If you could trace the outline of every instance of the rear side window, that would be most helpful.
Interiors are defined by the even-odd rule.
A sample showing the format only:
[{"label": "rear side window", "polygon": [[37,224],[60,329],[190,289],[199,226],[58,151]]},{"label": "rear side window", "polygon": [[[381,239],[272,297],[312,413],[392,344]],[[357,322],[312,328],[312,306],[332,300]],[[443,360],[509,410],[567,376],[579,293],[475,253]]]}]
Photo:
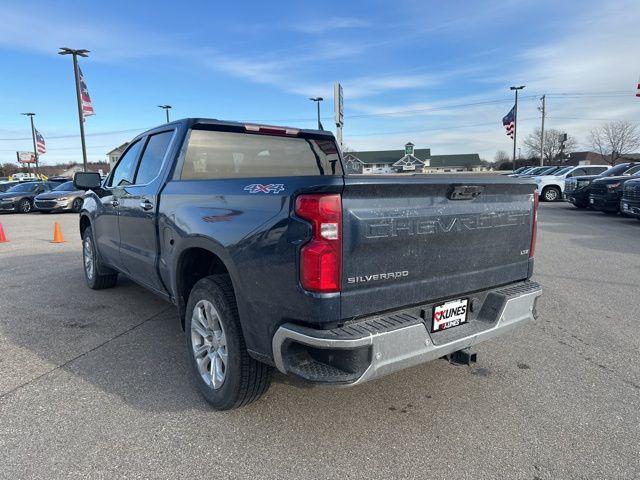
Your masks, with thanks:
[{"label": "rear side window", "polygon": [[206,179],[297,176],[328,175],[342,175],[342,169],[334,140],[322,140],[241,133],[200,130],[192,130],[180,179]]},{"label": "rear side window", "polygon": [[118,186],[129,185],[133,183],[133,178],[135,171],[136,160],[141,147],[141,141],[138,141],[130,146],[124,155],[117,164],[109,183],[109,186]]},{"label": "rear side window", "polygon": [[166,151],[173,134],[173,130],[150,136],[140,161],[134,184],[141,185],[149,183],[159,174]]},{"label": "rear side window", "polygon": [[640,171],[640,165],[638,165],[631,168],[624,172],[624,175],[637,175]]},{"label": "rear side window", "polygon": [[607,167],[588,167],[586,168],[588,176],[589,175],[597,175],[607,170]]}]

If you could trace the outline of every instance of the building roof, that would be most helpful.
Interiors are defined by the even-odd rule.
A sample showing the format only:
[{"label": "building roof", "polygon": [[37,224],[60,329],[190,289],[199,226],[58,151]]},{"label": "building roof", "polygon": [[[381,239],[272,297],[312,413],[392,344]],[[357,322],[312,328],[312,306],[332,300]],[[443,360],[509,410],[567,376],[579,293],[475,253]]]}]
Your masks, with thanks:
[{"label": "building roof", "polygon": [[464,167],[482,165],[479,154],[475,153],[473,154],[463,154],[441,155],[433,155],[432,154],[429,167]]},{"label": "building roof", "polygon": [[129,144],[129,142],[125,142],[125,143],[106,153],[108,154],[105,155],[110,155],[116,153],[121,153],[126,149]]},{"label": "building roof", "polygon": [[[405,149],[400,150],[372,151],[354,152],[350,152],[346,154],[356,157],[364,164],[393,164],[405,156]],[[414,149],[414,156],[423,162],[430,158],[430,149]]]}]

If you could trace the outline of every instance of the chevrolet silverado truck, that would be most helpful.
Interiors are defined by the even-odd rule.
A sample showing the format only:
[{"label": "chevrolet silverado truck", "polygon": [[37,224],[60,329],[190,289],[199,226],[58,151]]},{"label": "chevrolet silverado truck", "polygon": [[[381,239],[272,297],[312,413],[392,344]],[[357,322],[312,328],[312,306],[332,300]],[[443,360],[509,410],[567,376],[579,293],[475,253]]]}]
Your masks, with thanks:
[{"label": "chevrolet silverado truck", "polygon": [[74,179],[76,189],[88,189],[80,214],[84,275],[90,289],[114,287],[121,273],[174,304],[185,333],[186,350],[198,389],[214,408],[222,410],[242,406],[260,397],[268,389],[272,368],[312,383],[351,386],[438,358],[471,352],[473,345],[503,334],[534,318],[540,286],[531,280],[536,235],[537,199],[534,182],[497,175],[345,175],[340,151],[330,132],[199,119],[184,119],[155,128],[134,138],[104,182],[97,173],[77,173]]}]

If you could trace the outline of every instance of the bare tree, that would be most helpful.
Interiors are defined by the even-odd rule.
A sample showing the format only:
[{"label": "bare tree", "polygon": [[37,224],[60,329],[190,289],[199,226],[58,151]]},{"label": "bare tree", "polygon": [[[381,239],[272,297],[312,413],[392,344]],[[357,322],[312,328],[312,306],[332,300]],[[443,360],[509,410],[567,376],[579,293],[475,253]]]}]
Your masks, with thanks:
[{"label": "bare tree", "polygon": [[[544,139],[544,149],[543,154],[545,163],[551,163],[557,161],[562,154],[569,153],[575,150],[577,143],[573,137],[567,135],[567,138],[563,145],[562,139],[565,133],[555,129],[546,129]],[[541,129],[535,129],[533,133],[529,134],[523,141],[528,157],[540,158],[541,134]]]},{"label": "bare tree", "polygon": [[498,150],[495,155],[494,158],[494,162],[499,165],[500,164],[511,160],[511,159],[508,153],[503,150]]},{"label": "bare tree", "polygon": [[633,152],[640,147],[640,130],[637,125],[627,121],[611,121],[591,130],[589,140],[593,150],[600,154],[604,160],[611,165],[615,165],[616,161],[621,157],[625,155]]}]

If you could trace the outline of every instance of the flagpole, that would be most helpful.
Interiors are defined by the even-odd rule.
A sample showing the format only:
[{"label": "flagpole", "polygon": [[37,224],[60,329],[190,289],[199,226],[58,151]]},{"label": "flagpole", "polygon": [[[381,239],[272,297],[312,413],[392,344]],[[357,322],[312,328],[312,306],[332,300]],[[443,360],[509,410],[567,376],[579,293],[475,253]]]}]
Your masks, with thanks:
[{"label": "flagpole", "polygon": [[35,129],[33,117],[35,116],[35,113],[23,113],[21,114],[27,116],[30,118],[30,122],[32,135],[32,139],[34,152],[35,162],[35,172],[37,175],[38,169],[38,163],[39,157],[37,149],[36,140]]},{"label": "flagpole", "polygon": [[517,134],[517,125],[518,103],[518,91],[526,87],[523,85],[521,86],[511,86],[509,90],[515,90],[515,100],[514,123],[513,147],[513,162],[514,170],[516,167],[516,156]]},{"label": "flagpole", "polygon": [[87,172],[87,159],[85,138],[84,125],[84,117],[82,109],[81,91],[80,86],[79,70],[77,56],[87,57],[88,50],[80,49],[82,50],[76,50],[64,47],[60,49],[59,54],[63,55],[72,54],[74,71],[76,92],[78,113],[83,160],[83,170]]}]

